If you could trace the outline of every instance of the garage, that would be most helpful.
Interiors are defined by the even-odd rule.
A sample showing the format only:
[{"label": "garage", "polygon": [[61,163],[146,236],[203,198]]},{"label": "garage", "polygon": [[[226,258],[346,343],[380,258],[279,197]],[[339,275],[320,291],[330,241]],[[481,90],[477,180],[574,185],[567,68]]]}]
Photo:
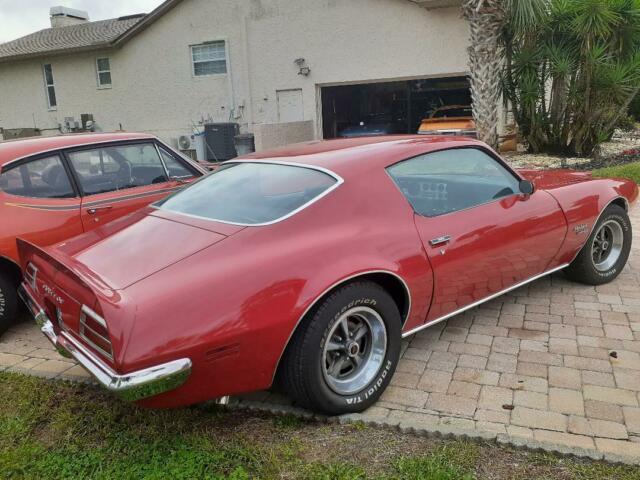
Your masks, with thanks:
[{"label": "garage", "polygon": [[464,76],[422,79],[403,81],[355,84],[321,87],[323,134],[324,139],[370,135],[416,133],[422,119],[430,116],[435,110],[444,106],[463,105],[471,105],[471,97],[468,79]]}]

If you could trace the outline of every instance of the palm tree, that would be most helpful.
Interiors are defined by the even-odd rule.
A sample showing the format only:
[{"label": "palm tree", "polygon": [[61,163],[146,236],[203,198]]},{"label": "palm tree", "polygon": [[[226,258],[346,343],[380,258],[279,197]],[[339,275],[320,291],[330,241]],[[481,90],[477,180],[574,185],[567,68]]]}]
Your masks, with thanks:
[{"label": "palm tree", "polygon": [[463,0],[462,10],[464,18],[468,21],[470,28],[470,44],[468,48],[470,73],[470,81],[474,115],[478,134],[478,138],[495,148],[498,143],[498,134],[497,130],[501,100],[501,75],[503,63],[503,57],[500,39],[506,20],[506,13],[504,0]]}]

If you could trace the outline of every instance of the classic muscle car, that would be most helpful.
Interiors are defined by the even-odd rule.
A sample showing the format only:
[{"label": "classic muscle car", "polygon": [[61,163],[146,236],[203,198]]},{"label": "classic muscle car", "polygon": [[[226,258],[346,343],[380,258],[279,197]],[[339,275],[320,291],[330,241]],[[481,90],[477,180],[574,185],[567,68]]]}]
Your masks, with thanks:
[{"label": "classic muscle car", "polygon": [[167,195],[187,181],[204,174],[205,170],[180,155],[151,135],[141,134],[118,133],[110,134],[67,135],[54,137],[41,137],[0,142],[0,335],[4,332],[15,319],[18,306],[17,289],[21,278],[16,241],[17,236],[39,245],[48,245],[96,228],[109,221],[127,214]]},{"label": "classic muscle car", "polygon": [[592,179],[589,174],[567,171],[515,171],[483,143],[467,138],[415,136],[348,139],[297,145],[234,160],[182,190],[134,214],[47,249],[20,242],[21,262],[26,274],[21,293],[43,331],[63,354],[73,357],[111,391],[148,407],[174,407],[278,385],[300,405],[330,414],[361,411],[371,405],[387,386],[398,362],[401,339],[545,275],[563,270],[570,279],[594,285],[611,281],[622,271],[629,254],[632,235],[627,211],[638,198],[638,185],[626,180]]},{"label": "classic muscle car", "polygon": [[425,135],[443,135],[466,136],[476,138],[477,134],[476,127],[471,106],[453,105],[441,107],[435,110],[429,117],[422,120],[418,133]]}]

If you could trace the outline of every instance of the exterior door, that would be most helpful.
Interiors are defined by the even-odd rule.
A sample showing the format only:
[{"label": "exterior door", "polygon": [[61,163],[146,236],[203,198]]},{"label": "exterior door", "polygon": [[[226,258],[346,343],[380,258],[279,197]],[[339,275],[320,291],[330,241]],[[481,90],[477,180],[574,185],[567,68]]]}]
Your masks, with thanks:
[{"label": "exterior door", "polygon": [[72,151],[67,154],[83,194],[81,217],[84,231],[89,231],[113,220],[140,209],[180,188],[183,182],[182,177],[186,181],[195,174],[185,167],[186,174],[174,165],[170,172],[162,158],[169,153],[162,153],[153,142],[147,143],[117,144]]},{"label": "exterior door", "polygon": [[74,188],[61,156],[57,154],[48,154],[28,159],[5,167],[0,175],[0,196],[3,202],[0,223],[0,256],[7,256],[17,262],[16,238],[20,237],[37,245],[44,246],[56,243],[75,235],[82,233],[82,225],[80,219],[80,198]]},{"label": "exterior door", "polygon": [[409,160],[390,168],[390,173],[414,207],[416,227],[434,271],[434,294],[427,321],[435,320],[546,271],[561,246],[566,234],[566,220],[555,199],[547,192],[539,190],[530,195],[519,194],[519,180],[503,165],[483,150],[471,148],[435,152]]}]

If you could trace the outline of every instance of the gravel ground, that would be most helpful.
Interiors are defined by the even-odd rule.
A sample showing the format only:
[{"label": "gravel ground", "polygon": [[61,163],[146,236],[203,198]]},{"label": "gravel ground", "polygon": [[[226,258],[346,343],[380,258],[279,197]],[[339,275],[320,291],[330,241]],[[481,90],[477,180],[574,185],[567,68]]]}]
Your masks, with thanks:
[{"label": "gravel ground", "polygon": [[[640,149],[640,131],[633,132],[617,132],[612,140],[601,145],[598,153],[595,157],[566,157],[543,154],[536,154],[509,152],[502,155],[514,168],[531,168],[542,169],[569,168],[583,170],[590,170],[603,167],[612,166],[629,161],[629,157],[622,153],[632,149]],[[638,161],[639,155],[634,155],[633,160]]]}]

